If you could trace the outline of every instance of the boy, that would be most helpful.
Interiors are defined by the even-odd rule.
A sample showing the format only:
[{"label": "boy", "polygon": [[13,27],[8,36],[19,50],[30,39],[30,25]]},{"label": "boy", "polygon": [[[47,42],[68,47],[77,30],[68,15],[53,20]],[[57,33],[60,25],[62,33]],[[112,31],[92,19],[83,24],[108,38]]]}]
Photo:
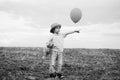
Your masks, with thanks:
[{"label": "boy", "polygon": [[[60,33],[61,24],[55,23],[51,25],[50,33],[52,33],[53,34],[51,38],[49,40],[47,44],[48,51],[46,55],[50,54],[51,52],[51,57],[50,70],[50,74],[51,72],[50,77],[54,77],[58,76],[58,78],[63,78],[64,77],[61,73],[61,72],[63,61],[62,57],[63,58],[62,54],[63,56],[63,48],[64,38],[68,35],[74,33],[79,33],[80,31],[81,30],[77,30],[62,34],[63,33]],[[57,58],[58,62],[58,66],[56,71],[55,69],[55,62]]]}]

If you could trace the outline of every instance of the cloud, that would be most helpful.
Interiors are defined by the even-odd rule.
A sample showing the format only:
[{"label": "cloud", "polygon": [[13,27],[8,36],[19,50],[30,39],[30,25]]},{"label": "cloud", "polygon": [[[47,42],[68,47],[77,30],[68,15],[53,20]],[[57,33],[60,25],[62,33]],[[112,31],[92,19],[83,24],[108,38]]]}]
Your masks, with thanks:
[{"label": "cloud", "polygon": [[[43,36],[48,36],[47,32],[48,34],[49,32],[48,33],[48,29],[39,27],[35,27],[33,26],[37,24],[35,24],[27,19],[21,16],[17,17],[19,16],[15,17],[17,16],[14,14],[9,13],[1,11],[0,12],[0,46],[29,46],[37,44],[39,45],[40,44],[41,46],[41,43],[43,44],[45,40],[46,38],[47,40],[47,38]],[[43,42],[40,42],[41,39]],[[43,37],[42,39],[40,38]],[[32,23],[33,25],[31,25]],[[37,43],[34,43],[35,42]]]},{"label": "cloud", "polygon": [[58,1],[54,0],[2,0],[0,7],[0,10],[5,11],[7,12],[17,14],[15,15],[20,15],[24,17],[30,17],[32,21],[33,22],[44,27],[46,27],[50,25],[51,23],[56,22],[60,22],[62,24],[68,25],[72,25],[72,21],[70,19],[69,14],[72,8],[78,7],[79,8],[82,10],[83,16],[81,22],[78,24],[87,24],[89,22],[95,23],[96,24],[100,22],[105,23],[110,23],[118,21],[120,21],[120,9],[119,11],[120,4],[119,6],[120,1],[118,0],[91,0],[93,1],[85,0],[70,0],[72,1],[67,0],[63,1],[63,0]]},{"label": "cloud", "polygon": [[[17,16],[17,18],[15,14],[14,14],[3,12],[1,10],[0,15],[0,46],[34,46],[36,47],[37,46],[45,47],[45,44],[50,33],[49,34],[50,27],[40,27],[36,24],[28,19],[25,18],[21,16]],[[116,22],[116,23],[105,24],[105,23],[94,24],[92,23],[88,25],[83,25],[79,26],[79,25],[74,26],[62,25],[61,32],[65,32],[72,31],[77,29],[81,29],[81,33],[79,34],[73,34],[68,36],[65,40],[65,47],[69,47],[85,48],[120,48],[119,43],[118,45],[119,41],[120,38],[118,34],[120,34],[120,22]]]},{"label": "cloud", "polygon": [[0,11],[0,23],[1,21],[0,26],[0,31],[3,32],[35,32],[36,30],[36,32],[40,30],[44,30],[44,26],[42,29],[40,26],[41,25],[38,25],[31,21],[31,18],[26,17],[28,18],[21,16],[19,16],[15,14],[9,13],[2,11]]}]

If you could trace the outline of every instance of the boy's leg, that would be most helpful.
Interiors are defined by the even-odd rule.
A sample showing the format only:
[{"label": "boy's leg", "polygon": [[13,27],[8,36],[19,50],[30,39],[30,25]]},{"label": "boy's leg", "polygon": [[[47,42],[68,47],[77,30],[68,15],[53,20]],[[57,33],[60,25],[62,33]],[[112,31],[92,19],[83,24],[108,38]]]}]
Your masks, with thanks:
[{"label": "boy's leg", "polygon": [[54,73],[56,71],[55,68],[55,63],[57,55],[56,51],[52,51],[51,59],[50,66],[50,73]]},{"label": "boy's leg", "polygon": [[63,74],[62,76],[62,71],[60,70],[62,70],[63,58],[63,54],[62,53],[58,53],[58,65],[57,76],[60,78],[64,78]]},{"label": "boy's leg", "polygon": [[60,73],[61,73],[63,61],[63,57],[62,52],[59,52],[58,55],[58,67],[57,72]]}]

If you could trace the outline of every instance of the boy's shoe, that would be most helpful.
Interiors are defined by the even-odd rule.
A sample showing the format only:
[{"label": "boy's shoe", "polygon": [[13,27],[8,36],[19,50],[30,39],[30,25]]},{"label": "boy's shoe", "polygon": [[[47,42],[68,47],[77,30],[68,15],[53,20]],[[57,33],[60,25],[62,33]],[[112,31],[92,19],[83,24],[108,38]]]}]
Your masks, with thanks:
[{"label": "boy's shoe", "polygon": [[51,73],[50,76],[50,78],[56,78],[57,74],[56,76],[56,73]]},{"label": "boy's shoe", "polygon": [[58,78],[62,79],[63,78],[65,77],[60,73],[57,73]]}]

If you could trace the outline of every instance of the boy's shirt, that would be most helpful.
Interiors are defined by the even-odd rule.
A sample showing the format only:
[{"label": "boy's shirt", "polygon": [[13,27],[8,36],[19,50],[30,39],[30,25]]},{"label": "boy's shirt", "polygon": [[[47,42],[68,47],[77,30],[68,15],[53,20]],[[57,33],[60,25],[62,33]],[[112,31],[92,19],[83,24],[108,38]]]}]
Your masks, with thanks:
[{"label": "boy's shirt", "polygon": [[52,50],[56,51],[63,52],[63,46],[64,42],[65,34],[61,33],[57,34],[52,34],[49,39],[49,41],[51,44],[52,42],[54,46]]}]

